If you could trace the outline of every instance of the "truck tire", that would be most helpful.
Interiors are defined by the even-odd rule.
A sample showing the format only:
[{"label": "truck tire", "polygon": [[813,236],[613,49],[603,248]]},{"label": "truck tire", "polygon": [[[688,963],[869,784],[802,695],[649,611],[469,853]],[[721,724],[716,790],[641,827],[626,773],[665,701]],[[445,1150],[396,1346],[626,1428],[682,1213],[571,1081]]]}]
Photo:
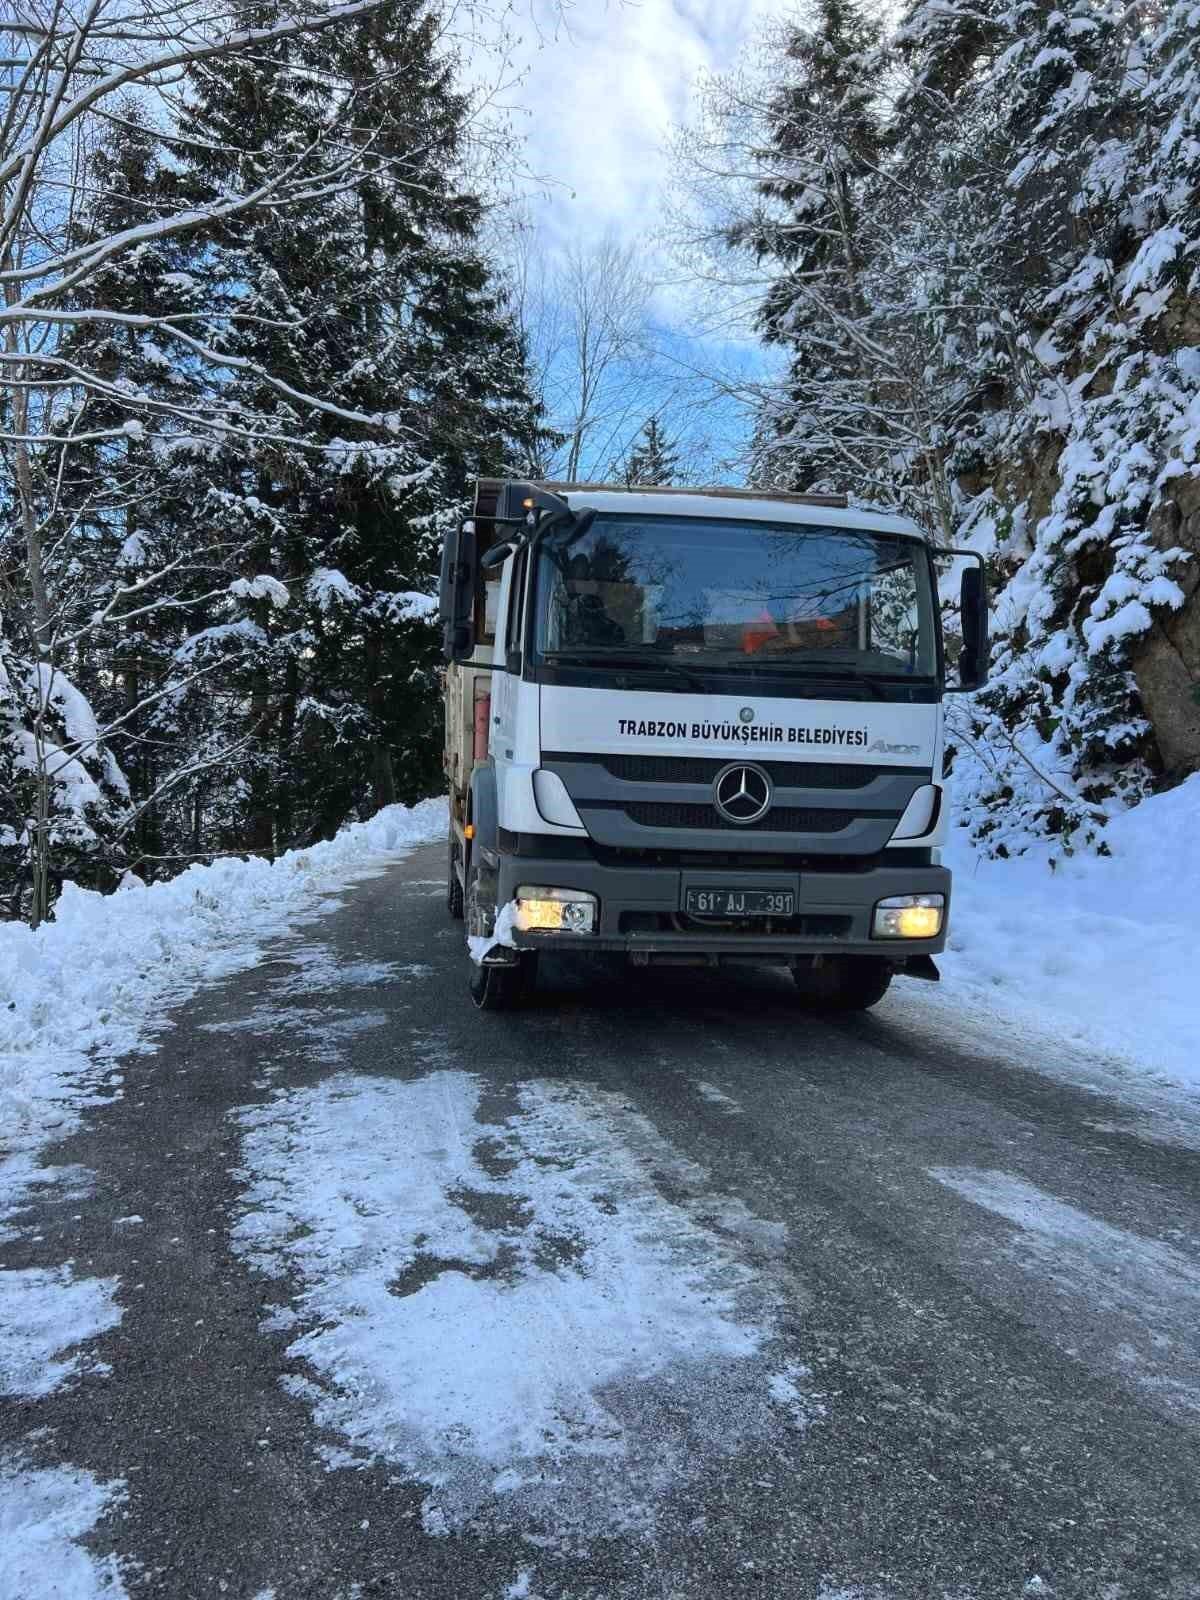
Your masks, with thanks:
[{"label": "truck tire", "polygon": [[458,842],[451,823],[449,835],[448,851],[447,909],[450,916],[456,920],[462,920],[464,916],[464,897],[463,886],[457,871],[459,852]]},{"label": "truck tire", "polygon": [[864,1011],[875,1005],[887,993],[893,973],[891,965],[881,958],[868,956],[833,956],[824,958],[820,966],[808,964],[792,968],[793,977],[803,1003],[814,1009],[842,1012]]}]

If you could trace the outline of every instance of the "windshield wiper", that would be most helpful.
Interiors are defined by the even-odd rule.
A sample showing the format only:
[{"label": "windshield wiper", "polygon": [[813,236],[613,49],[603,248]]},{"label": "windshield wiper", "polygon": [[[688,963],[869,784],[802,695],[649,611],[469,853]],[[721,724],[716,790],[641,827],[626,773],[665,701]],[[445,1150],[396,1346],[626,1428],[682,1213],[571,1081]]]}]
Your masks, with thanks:
[{"label": "windshield wiper", "polygon": [[601,645],[572,650],[557,650],[541,652],[548,663],[578,664],[583,665],[593,662],[608,666],[621,667],[671,676],[687,683],[706,693],[710,692],[706,679],[698,672],[652,652],[641,652],[622,647]]},{"label": "windshield wiper", "polygon": [[857,689],[876,699],[886,700],[890,697],[882,686],[883,682],[914,682],[906,675],[864,675],[826,670],[814,672],[813,665],[825,665],[818,657],[758,658],[742,654],[718,658],[709,658],[737,671],[761,671],[784,674],[806,683],[820,684],[841,689]]}]

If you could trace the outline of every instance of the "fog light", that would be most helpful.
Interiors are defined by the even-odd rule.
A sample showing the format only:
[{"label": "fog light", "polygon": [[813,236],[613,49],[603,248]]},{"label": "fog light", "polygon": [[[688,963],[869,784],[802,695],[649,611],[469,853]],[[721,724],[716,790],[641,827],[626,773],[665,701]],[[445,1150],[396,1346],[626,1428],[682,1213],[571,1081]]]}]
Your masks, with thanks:
[{"label": "fog light", "polygon": [[942,894],[925,894],[890,897],[879,902],[874,911],[872,934],[874,938],[897,939],[930,939],[938,936],[942,928],[945,900]]},{"label": "fog light", "polygon": [[552,932],[589,933],[595,930],[599,903],[595,896],[583,891],[537,886],[520,886],[516,892],[516,909],[515,924],[518,930],[526,932]]}]

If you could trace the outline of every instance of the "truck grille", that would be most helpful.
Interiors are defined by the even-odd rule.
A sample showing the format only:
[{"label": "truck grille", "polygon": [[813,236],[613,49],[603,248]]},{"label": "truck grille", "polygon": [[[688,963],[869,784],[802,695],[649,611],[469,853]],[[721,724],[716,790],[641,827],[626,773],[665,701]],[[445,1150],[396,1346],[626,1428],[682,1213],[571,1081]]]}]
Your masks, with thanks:
[{"label": "truck grille", "polygon": [[768,831],[790,833],[830,833],[843,830],[856,820],[855,812],[781,806],[775,807],[755,823],[738,825],[726,822],[712,805],[669,802],[634,802],[623,805],[626,815],[638,825],[653,828],[708,829],[718,828],[738,832]]},{"label": "truck grille", "polygon": [[862,789],[879,776],[879,769],[851,764],[788,762],[759,759],[752,749],[744,757],[715,759],[630,754],[580,755],[572,753],[545,752],[542,758],[545,763],[564,762],[585,762],[603,767],[616,779],[633,782],[674,783],[711,783],[719,772],[733,760],[745,760],[763,768],[775,784],[784,787],[842,789]]}]

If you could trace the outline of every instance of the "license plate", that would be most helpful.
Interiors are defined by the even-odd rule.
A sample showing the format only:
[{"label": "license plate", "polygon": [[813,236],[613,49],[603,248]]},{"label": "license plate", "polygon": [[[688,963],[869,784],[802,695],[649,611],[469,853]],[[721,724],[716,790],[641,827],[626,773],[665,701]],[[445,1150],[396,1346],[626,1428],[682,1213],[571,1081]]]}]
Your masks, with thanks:
[{"label": "license plate", "polygon": [[721,888],[701,888],[686,889],[684,909],[690,914],[725,917],[746,916],[791,916],[795,914],[795,892],[790,890]]}]

